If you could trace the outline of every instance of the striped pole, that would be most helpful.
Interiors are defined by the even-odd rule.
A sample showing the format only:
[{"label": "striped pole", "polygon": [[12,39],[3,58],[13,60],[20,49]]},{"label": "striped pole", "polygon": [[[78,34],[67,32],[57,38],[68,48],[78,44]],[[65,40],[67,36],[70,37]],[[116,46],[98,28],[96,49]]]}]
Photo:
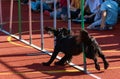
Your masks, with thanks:
[{"label": "striped pole", "polygon": [[[84,31],[84,0],[81,0],[81,21],[82,19],[81,26],[81,27]],[[84,68],[85,73],[87,69],[86,64],[86,55],[84,49],[84,43],[82,47],[83,51],[82,49],[83,53],[83,56]]]},{"label": "striped pole", "polygon": [[44,30],[43,25],[43,0],[41,0],[41,5],[40,3],[41,6],[40,7],[41,13],[40,11],[41,17],[40,19],[41,23],[41,48],[43,51],[44,45],[44,36],[43,35],[44,33],[43,28]]},{"label": "striped pole", "polygon": [[20,0],[18,0],[18,22],[19,30],[18,28],[19,32],[19,39],[21,39],[22,33],[21,34],[22,27],[21,29],[22,25],[22,21],[21,10],[21,4]]},{"label": "striped pole", "polygon": [[11,0],[10,9],[10,18],[9,29],[10,35],[12,32],[12,28],[13,16],[13,0]]},{"label": "striped pole", "polygon": [[31,6],[31,0],[29,0],[29,34],[30,44],[32,44],[32,19]]},{"label": "striped pole", "polygon": [[71,31],[71,20],[70,7],[70,0],[67,0],[67,4],[68,10],[67,9],[68,13],[68,30]]}]

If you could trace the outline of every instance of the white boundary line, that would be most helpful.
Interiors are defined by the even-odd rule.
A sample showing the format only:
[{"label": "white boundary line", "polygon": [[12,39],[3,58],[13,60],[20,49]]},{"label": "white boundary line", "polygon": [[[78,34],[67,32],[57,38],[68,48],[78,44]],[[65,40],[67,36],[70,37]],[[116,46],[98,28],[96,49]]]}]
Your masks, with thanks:
[{"label": "white boundary line", "polygon": [[[12,37],[13,37],[26,44],[32,47],[45,53],[51,56],[53,54],[44,49],[42,49],[39,47],[33,44],[31,44],[23,39],[19,39],[19,37],[9,33],[10,32],[8,32],[4,30],[0,29],[0,31],[6,34],[11,36]],[[71,62],[70,61],[69,65],[79,70],[84,72],[84,68],[81,67]],[[87,71],[85,73],[92,77],[96,79],[101,79],[101,78]],[[56,58],[60,60],[62,58],[58,56]]]}]

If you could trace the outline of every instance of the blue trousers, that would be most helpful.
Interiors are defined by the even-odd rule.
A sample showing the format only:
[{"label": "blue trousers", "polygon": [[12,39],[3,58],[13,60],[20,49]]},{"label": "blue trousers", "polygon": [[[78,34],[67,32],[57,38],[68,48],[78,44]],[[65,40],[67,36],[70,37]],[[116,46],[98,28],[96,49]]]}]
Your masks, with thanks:
[{"label": "blue trousers", "polygon": [[[41,1],[39,0],[38,0],[35,2],[31,1],[31,9],[34,11],[41,9],[40,8]],[[43,10],[51,10],[51,9],[48,4],[47,5],[44,1],[43,4]]]},{"label": "blue trousers", "polygon": [[[67,7],[62,7],[62,10],[61,11],[57,11],[56,18],[59,18],[57,19],[61,18],[61,14],[66,15],[67,15]],[[54,11],[50,13],[50,17],[53,18],[54,16]]]}]

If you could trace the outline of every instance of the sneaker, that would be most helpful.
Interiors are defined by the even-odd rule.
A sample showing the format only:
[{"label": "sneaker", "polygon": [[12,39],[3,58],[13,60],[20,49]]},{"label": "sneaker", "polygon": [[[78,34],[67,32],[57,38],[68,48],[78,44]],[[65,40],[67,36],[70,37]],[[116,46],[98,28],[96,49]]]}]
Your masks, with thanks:
[{"label": "sneaker", "polygon": [[112,30],[113,29],[113,25],[106,25],[106,29],[108,30]]}]

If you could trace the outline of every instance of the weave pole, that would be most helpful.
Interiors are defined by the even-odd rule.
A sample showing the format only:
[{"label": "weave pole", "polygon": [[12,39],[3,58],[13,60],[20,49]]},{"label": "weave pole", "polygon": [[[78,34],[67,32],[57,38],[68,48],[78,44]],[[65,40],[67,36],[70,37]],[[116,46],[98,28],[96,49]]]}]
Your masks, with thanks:
[{"label": "weave pole", "polygon": [[58,21],[56,19],[57,15],[56,6],[57,2],[58,1],[54,0],[54,29],[56,29],[56,25],[57,25],[56,21]]},{"label": "weave pole", "polygon": [[41,13],[40,11],[41,19],[40,17],[41,25],[41,27],[40,25],[41,29],[41,48],[43,51],[44,47],[44,32],[43,28],[44,30],[43,21],[43,0],[41,0],[41,5],[40,3],[41,7],[40,5]]},{"label": "weave pole", "polygon": [[2,16],[2,5],[1,0],[0,1],[0,29],[2,30],[3,21]]},{"label": "weave pole", "polygon": [[67,4],[68,10],[67,9],[68,15],[68,30],[71,31],[71,20],[70,7],[70,0],[67,0]]},{"label": "weave pole", "polygon": [[[54,24],[54,29],[56,29],[57,25],[57,11],[56,6],[57,2],[58,1],[54,0],[54,22],[53,20]],[[55,36],[54,39],[54,46],[55,48],[56,40],[55,42],[56,38]]]},{"label": "weave pole", "polygon": [[[81,20],[81,27],[83,31],[84,29],[84,0],[81,0],[81,18],[82,22]],[[86,63],[86,55],[84,49],[84,42],[82,45],[83,56],[84,68],[84,72],[88,71],[87,70]]]},{"label": "weave pole", "polygon": [[30,44],[32,44],[32,19],[31,6],[31,0],[29,0],[29,34]]},{"label": "weave pole", "polygon": [[[13,5],[13,0],[11,0],[10,7],[10,18],[9,29],[10,35],[12,32],[12,28],[13,16],[13,7],[14,3]],[[18,1],[19,1],[20,0],[18,0]]]},{"label": "weave pole", "polygon": [[21,39],[21,38],[22,32],[21,34],[22,27],[21,29],[22,25],[22,21],[21,10],[21,2],[22,1],[18,0],[18,24],[19,30],[18,28],[19,32],[19,39]]}]

